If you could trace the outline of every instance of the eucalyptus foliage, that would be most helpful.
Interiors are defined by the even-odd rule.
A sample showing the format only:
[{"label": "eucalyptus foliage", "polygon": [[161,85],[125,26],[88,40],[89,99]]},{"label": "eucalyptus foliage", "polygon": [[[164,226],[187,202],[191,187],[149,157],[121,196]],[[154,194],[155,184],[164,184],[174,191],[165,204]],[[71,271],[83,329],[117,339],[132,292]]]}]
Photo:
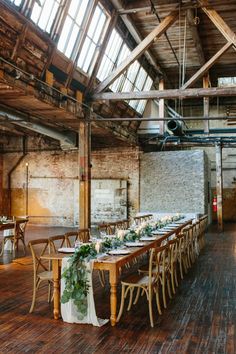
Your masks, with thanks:
[{"label": "eucalyptus foliage", "polygon": [[72,300],[77,308],[80,315],[81,315],[81,319],[87,315],[87,296],[89,288],[87,275],[88,271],[86,267],[86,262],[93,258],[97,255],[94,244],[86,244],[75,250],[75,252],[68,260],[69,266],[63,271],[62,276],[65,282],[65,288],[61,298],[61,303],[66,303],[70,300]]}]

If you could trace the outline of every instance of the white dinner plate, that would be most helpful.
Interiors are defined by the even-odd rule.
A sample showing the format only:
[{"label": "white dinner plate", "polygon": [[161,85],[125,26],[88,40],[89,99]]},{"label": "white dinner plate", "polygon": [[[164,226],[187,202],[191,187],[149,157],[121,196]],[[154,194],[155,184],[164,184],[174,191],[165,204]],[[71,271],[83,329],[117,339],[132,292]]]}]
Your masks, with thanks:
[{"label": "white dinner plate", "polygon": [[124,249],[119,249],[115,250],[112,250],[108,252],[110,255],[126,255],[130,253],[130,250]]},{"label": "white dinner plate", "polygon": [[153,241],[157,239],[157,238],[152,236],[148,237],[149,236],[143,236],[145,237],[141,237],[140,240],[141,241]]},{"label": "white dinner plate", "polygon": [[170,231],[167,230],[163,231],[165,230],[161,231],[155,231],[151,233],[154,235],[164,235],[168,233]]},{"label": "white dinner plate", "polygon": [[127,242],[124,244],[128,247],[140,247],[146,245],[144,243],[140,242]]},{"label": "white dinner plate", "polygon": [[63,248],[59,248],[58,251],[58,252],[63,253],[74,253],[75,252],[75,248],[71,248],[67,247],[69,248],[65,247],[61,247]]}]

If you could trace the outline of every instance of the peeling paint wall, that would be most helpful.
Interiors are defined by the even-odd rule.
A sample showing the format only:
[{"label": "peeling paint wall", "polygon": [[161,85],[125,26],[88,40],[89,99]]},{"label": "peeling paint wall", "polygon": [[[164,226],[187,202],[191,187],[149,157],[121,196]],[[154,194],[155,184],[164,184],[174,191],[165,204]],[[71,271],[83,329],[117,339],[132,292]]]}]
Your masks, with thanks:
[{"label": "peeling paint wall", "polygon": [[[27,214],[27,208],[32,223],[48,225],[59,225],[70,226],[78,224],[79,214],[79,179],[78,152],[47,152],[32,152],[27,154],[13,173],[11,184],[11,214],[18,216]],[[123,180],[127,185],[128,213],[133,214],[139,211],[139,204],[138,200],[139,188],[139,152],[135,149],[124,149],[120,149],[97,151],[92,154],[92,178],[104,180]],[[11,153],[3,155],[3,182],[5,195],[7,195],[7,188],[8,182],[7,177],[9,172],[21,155],[17,153]],[[109,186],[111,192],[115,192],[117,186],[113,187],[111,182]],[[114,215],[111,215],[111,220],[116,218],[118,208],[115,208]],[[26,163],[28,163],[28,182],[27,179],[27,168]],[[93,192],[96,188],[94,184],[92,191],[93,198]]]}]

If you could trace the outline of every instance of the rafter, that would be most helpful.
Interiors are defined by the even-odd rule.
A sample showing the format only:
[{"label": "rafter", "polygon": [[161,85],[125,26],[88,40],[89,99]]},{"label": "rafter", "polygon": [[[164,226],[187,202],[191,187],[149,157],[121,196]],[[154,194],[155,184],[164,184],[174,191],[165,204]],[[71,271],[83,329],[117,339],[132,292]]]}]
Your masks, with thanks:
[{"label": "rafter", "polygon": [[220,57],[232,46],[232,44],[231,42],[227,42],[210,60],[208,60],[192,77],[180,88],[185,89],[191,86],[192,85],[201,77],[207,72],[209,71],[209,70]]},{"label": "rafter", "polygon": [[95,94],[92,98],[95,100],[109,100],[118,101],[125,100],[160,99],[174,99],[178,98],[182,99],[191,98],[195,98],[225,96],[236,96],[236,87],[227,87],[223,88],[219,87],[215,87],[213,88],[208,88],[180,89],[170,89],[161,91],[157,90],[147,91],[125,92],[120,92],[116,93],[108,92]]},{"label": "rafter", "polygon": [[234,44],[235,47],[236,45],[236,36],[235,34],[218,13],[217,11],[210,7],[210,6],[207,0],[198,0],[198,2],[202,7],[202,9],[204,12],[210,19],[213,23],[226,39]]},{"label": "rafter", "polygon": [[119,66],[101,83],[97,87],[94,91],[94,93],[98,93],[103,91],[113,83],[127,68],[147,50],[153,42],[157,39],[175,22],[177,18],[179,13],[178,8],[169,14],[143,41],[133,50],[127,59],[122,62],[120,66]]}]

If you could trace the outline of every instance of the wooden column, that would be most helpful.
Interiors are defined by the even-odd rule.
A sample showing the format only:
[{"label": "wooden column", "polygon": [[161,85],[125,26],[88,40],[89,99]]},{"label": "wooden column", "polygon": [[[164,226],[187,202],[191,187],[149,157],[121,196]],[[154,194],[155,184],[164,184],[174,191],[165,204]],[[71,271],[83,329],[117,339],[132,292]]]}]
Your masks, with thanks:
[{"label": "wooden column", "polygon": [[81,122],[79,130],[79,228],[90,228],[91,220],[91,159],[91,153],[90,149],[91,137],[91,122]]},{"label": "wooden column", "polygon": [[[209,117],[209,97],[204,97],[203,100],[203,106],[204,114],[203,114],[205,118]],[[203,88],[208,88],[209,86],[209,76],[208,74],[203,77]],[[209,120],[204,120],[204,133],[210,134],[209,133]]]},{"label": "wooden column", "polygon": [[[159,102],[159,118],[164,118],[165,116],[165,104],[164,99],[160,99]],[[164,121],[160,121],[159,124],[160,127],[159,132],[162,135],[164,132],[164,123],[165,125]],[[159,85],[159,91],[164,90],[164,82],[163,77],[161,80],[160,78]]]},{"label": "wooden column", "polygon": [[223,185],[222,166],[222,147],[221,143],[217,143],[215,147],[216,149],[216,182],[217,202],[217,216],[218,228],[219,232],[223,232]]}]

